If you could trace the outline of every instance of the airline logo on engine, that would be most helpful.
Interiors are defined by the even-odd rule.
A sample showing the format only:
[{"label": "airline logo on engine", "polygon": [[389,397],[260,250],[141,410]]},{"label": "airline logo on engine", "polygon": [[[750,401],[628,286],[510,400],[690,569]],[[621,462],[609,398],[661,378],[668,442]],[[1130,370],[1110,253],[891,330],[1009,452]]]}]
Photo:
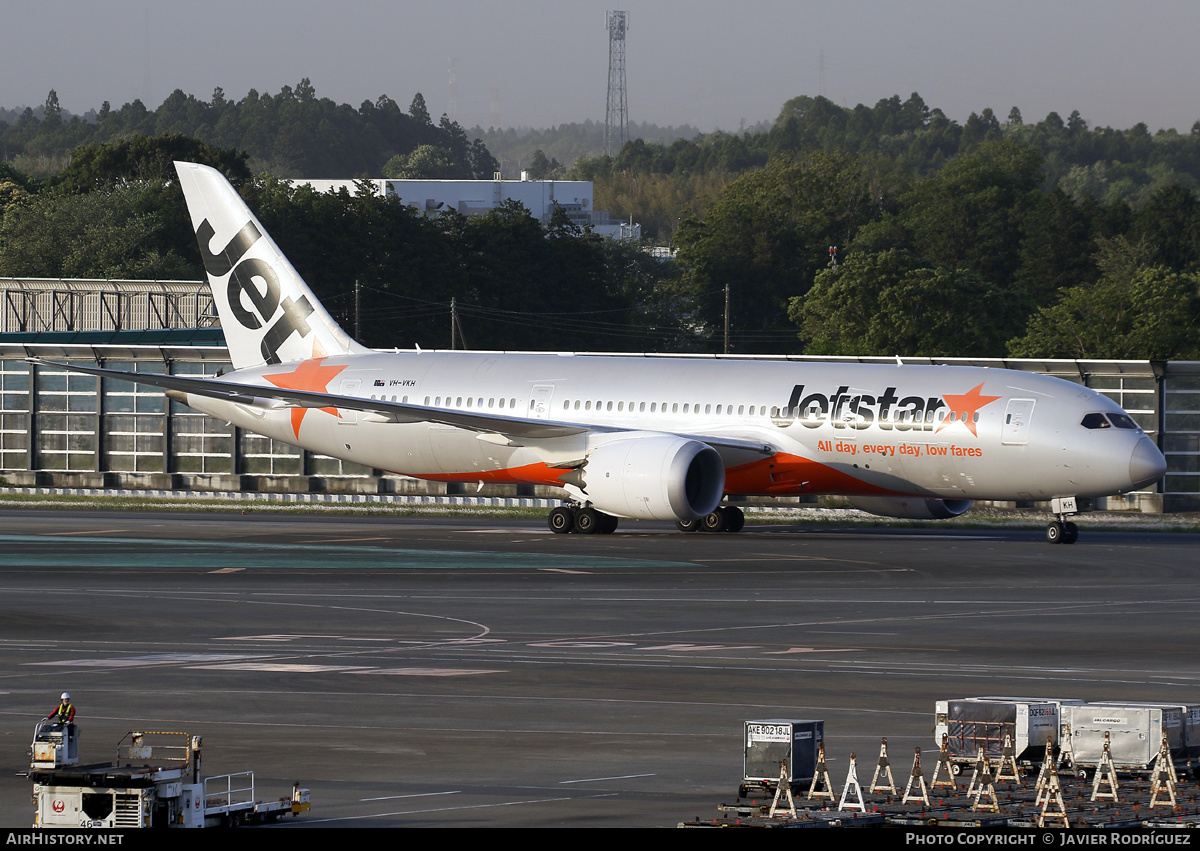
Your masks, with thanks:
[{"label": "airline logo on engine", "polygon": [[834,393],[816,392],[805,393],[806,385],[798,384],[793,387],[787,405],[773,421],[777,427],[786,428],[797,422],[804,427],[814,429],[830,424],[835,429],[865,430],[874,427],[882,430],[938,432],[959,423],[977,437],[977,415],[981,408],[1003,397],[982,394],[983,383],[964,393],[926,397],[913,395],[901,396],[897,387],[886,387],[882,394],[874,395],[842,385]]},{"label": "airline logo on engine", "polygon": [[[215,230],[206,218],[197,228],[197,236],[205,270],[213,281],[228,275],[226,295],[231,312],[242,326],[250,330],[258,330],[273,319],[277,311],[282,310],[281,316],[264,332],[260,345],[261,354],[267,364],[281,363],[277,352],[287,338],[295,333],[304,339],[311,331],[307,319],[315,310],[304,295],[294,301],[290,296],[280,300],[280,284],[277,274],[268,262],[257,258],[245,258],[246,254],[262,235],[253,222],[248,222],[220,251],[212,253],[210,246]],[[249,303],[243,302],[243,294]]]}]

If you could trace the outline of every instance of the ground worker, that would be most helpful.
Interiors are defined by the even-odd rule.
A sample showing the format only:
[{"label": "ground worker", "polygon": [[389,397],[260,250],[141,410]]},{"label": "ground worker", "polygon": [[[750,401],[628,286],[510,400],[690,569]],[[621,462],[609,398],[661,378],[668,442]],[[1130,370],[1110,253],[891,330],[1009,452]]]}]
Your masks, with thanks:
[{"label": "ground worker", "polygon": [[47,717],[47,719],[59,724],[63,724],[72,723],[75,713],[75,708],[71,702],[69,693],[63,692],[61,695],[61,702],[52,711]]}]

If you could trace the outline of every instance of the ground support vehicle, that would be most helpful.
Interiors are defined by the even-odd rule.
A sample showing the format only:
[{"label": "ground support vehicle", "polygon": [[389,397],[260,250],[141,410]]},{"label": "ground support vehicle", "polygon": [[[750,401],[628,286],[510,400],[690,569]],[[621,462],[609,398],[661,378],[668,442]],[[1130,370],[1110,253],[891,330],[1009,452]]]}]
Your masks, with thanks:
[{"label": "ground support vehicle", "polygon": [[201,737],[178,732],[145,732],[130,732],[119,742],[117,759],[112,763],[47,765],[45,760],[37,760],[37,736],[29,776],[33,783],[34,827],[126,829],[148,827],[198,828],[271,822],[284,815],[297,815],[310,809],[310,791],[294,783],[290,796],[260,801],[257,797],[253,772],[243,772],[200,778]]}]

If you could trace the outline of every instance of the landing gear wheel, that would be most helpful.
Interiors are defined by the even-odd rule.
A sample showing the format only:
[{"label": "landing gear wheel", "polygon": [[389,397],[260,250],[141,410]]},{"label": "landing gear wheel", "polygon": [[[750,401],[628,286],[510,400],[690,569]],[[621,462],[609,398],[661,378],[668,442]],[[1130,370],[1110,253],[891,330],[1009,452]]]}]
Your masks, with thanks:
[{"label": "landing gear wheel", "polygon": [[732,533],[737,533],[745,526],[745,516],[741,509],[735,506],[727,505],[719,509],[725,516],[725,531]]},{"label": "landing gear wheel", "polygon": [[1051,522],[1047,525],[1045,533],[1047,542],[1051,544],[1058,544],[1063,543],[1065,533],[1064,524],[1056,520]]},{"label": "landing gear wheel", "polygon": [[688,533],[693,533],[699,530],[700,526],[700,520],[688,520],[686,521],[678,521],[676,525],[681,532]]},{"label": "landing gear wheel", "polygon": [[599,512],[597,514],[597,532],[601,534],[610,534],[616,531],[619,522],[617,517]]},{"label": "landing gear wheel", "polygon": [[1065,522],[1063,525],[1063,544],[1074,544],[1078,538],[1078,528],[1076,524],[1072,522]]},{"label": "landing gear wheel", "polygon": [[575,521],[574,511],[566,506],[559,506],[551,510],[548,516],[548,525],[551,531],[557,534],[566,534],[574,531]]},{"label": "landing gear wheel", "polygon": [[715,510],[700,520],[700,527],[703,532],[710,533],[719,533],[726,530],[727,522],[726,516],[722,509],[719,507]]},{"label": "landing gear wheel", "polygon": [[577,511],[574,520],[574,531],[581,534],[592,534],[598,531],[599,519],[599,513],[594,508],[586,507]]}]

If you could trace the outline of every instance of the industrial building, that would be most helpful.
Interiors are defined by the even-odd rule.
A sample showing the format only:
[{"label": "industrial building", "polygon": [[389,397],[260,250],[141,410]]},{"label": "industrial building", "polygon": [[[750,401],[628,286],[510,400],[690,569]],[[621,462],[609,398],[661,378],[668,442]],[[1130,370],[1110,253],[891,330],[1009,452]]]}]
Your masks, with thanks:
[{"label": "industrial building", "polygon": [[641,236],[640,224],[612,219],[607,212],[594,210],[592,181],[532,180],[523,175],[521,180],[502,180],[498,174],[494,180],[403,180],[399,179],[341,180],[298,179],[290,181],[293,186],[308,185],[320,193],[335,192],[345,188],[352,195],[360,185],[368,185],[376,195],[398,198],[405,204],[431,216],[445,209],[452,209],[465,216],[486,214],[506,201],[514,201],[523,205],[538,222],[548,226],[556,208],[560,208],[576,226],[603,236],[625,240],[639,240]]},{"label": "industrial building", "polygon": [[[232,367],[205,282],[169,282],[0,279],[0,479],[8,486],[96,487],[236,491],[383,493],[459,493],[462,486],[422,482],[305,451],[228,425],[169,400],[157,389],[67,372],[61,368],[27,363],[26,357],[100,364],[111,368],[185,375],[215,375]],[[1154,491],[1100,500],[1099,508],[1157,511],[1200,510],[1200,362],[996,359],[906,358],[905,363],[967,364],[1049,374],[1096,389],[1121,405],[1164,451],[1169,467],[1164,479]],[[532,487],[487,485],[484,495],[533,495]],[[893,362],[885,358],[828,358],[780,356],[795,361],[844,360]]]}]

